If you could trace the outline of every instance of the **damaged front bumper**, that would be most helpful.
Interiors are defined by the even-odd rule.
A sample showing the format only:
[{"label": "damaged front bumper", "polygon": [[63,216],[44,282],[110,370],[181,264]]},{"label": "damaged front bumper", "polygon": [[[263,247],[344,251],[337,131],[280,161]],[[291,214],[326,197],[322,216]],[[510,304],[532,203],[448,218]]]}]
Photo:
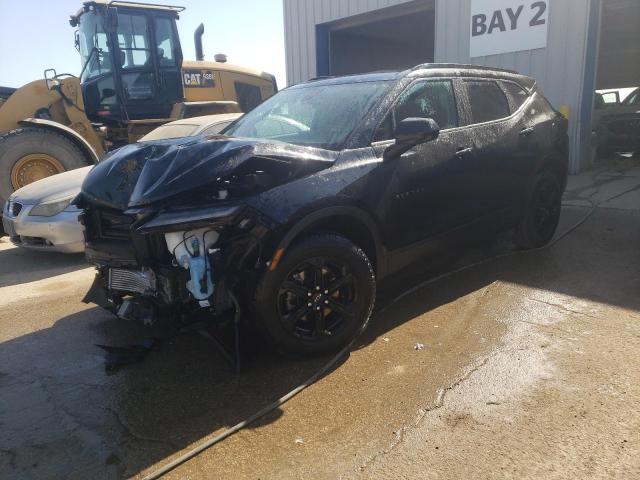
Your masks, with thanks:
[{"label": "damaged front bumper", "polygon": [[269,235],[277,227],[269,218],[242,204],[227,204],[213,206],[172,209],[156,212],[140,209],[121,212],[93,205],[86,207],[81,219],[86,228],[86,257],[97,269],[96,281],[84,301],[98,304],[110,310],[119,317],[150,324],[163,319],[188,323],[200,312],[221,316],[235,307],[232,297],[249,285],[266,265],[263,256],[269,246]]}]

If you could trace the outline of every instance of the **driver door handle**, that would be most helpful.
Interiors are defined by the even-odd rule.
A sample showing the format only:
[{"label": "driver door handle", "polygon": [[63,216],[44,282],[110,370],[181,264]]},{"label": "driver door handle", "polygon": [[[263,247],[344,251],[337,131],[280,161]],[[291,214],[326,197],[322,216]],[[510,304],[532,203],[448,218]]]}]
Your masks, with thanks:
[{"label": "driver door handle", "polygon": [[461,158],[469,154],[473,151],[472,147],[459,147],[456,151],[455,155],[457,156],[455,157]]}]

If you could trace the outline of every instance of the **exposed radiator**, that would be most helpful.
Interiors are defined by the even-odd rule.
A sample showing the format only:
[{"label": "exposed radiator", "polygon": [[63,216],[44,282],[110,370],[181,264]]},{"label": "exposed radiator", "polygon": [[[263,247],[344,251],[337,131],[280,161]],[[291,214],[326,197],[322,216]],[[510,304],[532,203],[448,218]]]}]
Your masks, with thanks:
[{"label": "exposed radiator", "polygon": [[143,294],[154,294],[156,291],[156,279],[154,274],[151,270],[140,271],[112,268],[109,271],[109,289],[127,292]]}]

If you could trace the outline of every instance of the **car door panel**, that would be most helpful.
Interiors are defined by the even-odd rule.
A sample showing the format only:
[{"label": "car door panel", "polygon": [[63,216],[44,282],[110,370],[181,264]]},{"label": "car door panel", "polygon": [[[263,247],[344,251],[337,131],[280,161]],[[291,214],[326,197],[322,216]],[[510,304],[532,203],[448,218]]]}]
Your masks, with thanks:
[{"label": "car door panel", "polygon": [[434,141],[416,147],[394,160],[397,164],[390,181],[385,223],[391,231],[389,237],[393,239],[392,248],[402,248],[459,226],[470,220],[473,200],[473,192],[467,189],[465,174],[473,160],[472,155],[456,155],[468,135],[466,131],[450,131],[443,133]]},{"label": "car door panel", "polygon": [[[491,222],[514,206],[514,202],[521,190],[518,180],[518,162],[514,156],[522,137],[519,132],[524,127],[516,117],[512,117],[507,97],[494,80],[474,79],[463,82],[467,88],[467,101],[470,123],[469,130],[473,138],[475,161],[469,175],[472,183],[476,185],[476,203],[474,207],[474,215],[478,218],[485,218]],[[496,230],[502,227],[496,222]]]},{"label": "car door panel", "polygon": [[467,172],[473,161],[473,149],[471,133],[466,129],[459,127],[460,110],[454,95],[454,83],[446,79],[418,81],[408,87],[395,107],[394,121],[417,116],[433,118],[444,128],[437,139],[414,147],[399,157],[387,161],[395,163],[385,195],[383,216],[387,240],[390,250],[407,248],[462,225],[471,219],[473,209],[474,195],[468,188]]}]

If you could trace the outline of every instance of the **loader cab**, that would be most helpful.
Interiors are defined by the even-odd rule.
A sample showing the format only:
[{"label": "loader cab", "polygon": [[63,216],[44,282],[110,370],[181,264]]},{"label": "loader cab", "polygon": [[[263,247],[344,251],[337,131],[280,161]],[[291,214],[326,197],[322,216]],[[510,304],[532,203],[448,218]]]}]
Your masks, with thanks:
[{"label": "loader cab", "polygon": [[115,126],[124,126],[128,120],[168,118],[174,104],[183,100],[183,91],[181,74],[182,54],[176,24],[180,7],[170,7],[152,6],[138,7],[125,3],[115,6],[119,2],[86,2],[82,10],[76,17],[72,17],[72,25],[77,26],[76,46],[82,56],[82,72],[80,76],[86,113],[90,121]]}]

